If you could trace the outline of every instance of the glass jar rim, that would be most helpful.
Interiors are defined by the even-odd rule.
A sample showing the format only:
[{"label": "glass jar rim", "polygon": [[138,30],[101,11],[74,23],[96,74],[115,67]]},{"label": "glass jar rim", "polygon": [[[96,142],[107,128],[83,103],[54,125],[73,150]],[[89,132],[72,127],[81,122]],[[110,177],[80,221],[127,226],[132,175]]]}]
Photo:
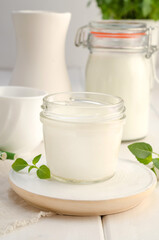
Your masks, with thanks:
[{"label": "glass jar rim", "polygon": [[148,29],[146,23],[145,23],[138,21],[139,22],[119,20],[118,21],[114,20],[102,20],[100,21],[91,21],[88,25],[88,26],[90,29],[103,30],[103,29],[108,30],[113,30],[117,31],[119,30],[124,31],[141,32],[146,32]]},{"label": "glass jar rim", "polygon": [[105,38],[124,39],[133,39],[142,37],[146,35],[148,30],[146,24],[144,23],[129,21],[131,22],[117,21],[107,20],[103,20],[101,21],[93,21],[88,24],[88,26],[90,30],[90,34],[97,38]]},{"label": "glass jar rim", "polygon": [[124,114],[125,112],[124,101],[119,97],[103,93],[89,92],[62,92],[60,93],[56,93],[47,95],[43,99],[43,103],[42,107],[43,111],[41,114],[41,116],[51,119],[58,120],[66,121],[81,122],[85,122],[108,121],[121,119],[125,116]]}]

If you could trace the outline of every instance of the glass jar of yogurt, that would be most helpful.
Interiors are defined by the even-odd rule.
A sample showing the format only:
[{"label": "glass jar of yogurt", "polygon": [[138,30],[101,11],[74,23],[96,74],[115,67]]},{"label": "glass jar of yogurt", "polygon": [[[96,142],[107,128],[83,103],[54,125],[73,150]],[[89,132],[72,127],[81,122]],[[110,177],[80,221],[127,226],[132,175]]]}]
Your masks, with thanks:
[{"label": "glass jar of yogurt", "polygon": [[109,95],[103,94],[84,92],[74,92],[72,93],[59,93],[46,96],[43,100],[43,104],[42,106],[43,110],[40,115],[41,121],[43,124],[43,129],[46,157],[47,163],[51,171],[53,177],[58,180],[62,181],[80,183],[87,183],[103,181],[112,177],[115,172],[118,158],[118,154],[122,136],[123,125],[125,121],[125,114],[124,116],[125,109],[123,100],[121,98]]},{"label": "glass jar of yogurt", "polygon": [[76,46],[82,45],[89,48],[90,53],[86,68],[86,91],[100,92],[115,95],[120,97],[125,101],[127,119],[124,128],[122,140],[133,140],[142,138],[146,136],[148,132],[149,107],[150,84],[155,74],[151,58],[150,58],[153,52],[157,51],[157,46],[151,46],[151,27],[148,28],[144,23],[135,22],[113,21],[102,21],[100,22],[92,22],[87,26],[80,28],[76,37]]}]

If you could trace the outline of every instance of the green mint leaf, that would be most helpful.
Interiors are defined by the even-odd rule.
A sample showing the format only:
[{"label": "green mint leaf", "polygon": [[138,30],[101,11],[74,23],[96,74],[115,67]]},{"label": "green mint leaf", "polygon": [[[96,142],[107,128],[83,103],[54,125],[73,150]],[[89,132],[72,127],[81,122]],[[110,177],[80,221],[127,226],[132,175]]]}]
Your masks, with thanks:
[{"label": "green mint leaf", "polygon": [[40,155],[36,156],[32,161],[32,162],[35,166],[37,162],[38,163],[42,155],[41,153]]},{"label": "green mint leaf", "polygon": [[12,165],[13,170],[18,172],[19,171],[23,169],[28,166],[28,164],[24,159],[20,158],[16,159],[14,163]]},{"label": "green mint leaf", "polygon": [[34,168],[38,168],[35,166],[30,166],[28,169],[28,173]]},{"label": "green mint leaf", "polygon": [[135,143],[128,146],[128,148],[136,158],[141,159],[145,159],[149,157],[150,156],[152,156],[152,150],[153,152],[151,145],[148,144],[143,142],[138,142],[140,143]]},{"label": "green mint leaf", "polygon": [[149,164],[152,160],[152,155],[148,156],[147,158],[143,159],[136,157],[139,162],[145,165]]},{"label": "green mint leaf", "polygon": [[152,160],[152,161],[154,165],[158,170],[159,168],[159,158],[155,158],[153,159]]},{"label": "green mint leaf", "polygon": [[41,179],[46,179],[51,177],[50,170],[46,165],[41,165],[37,171],[37,176]]},{"label": "green mint leaf", "polygon": [[154,167],[151,168],[151,169],[155,174],[157,177],[157,174]]}]

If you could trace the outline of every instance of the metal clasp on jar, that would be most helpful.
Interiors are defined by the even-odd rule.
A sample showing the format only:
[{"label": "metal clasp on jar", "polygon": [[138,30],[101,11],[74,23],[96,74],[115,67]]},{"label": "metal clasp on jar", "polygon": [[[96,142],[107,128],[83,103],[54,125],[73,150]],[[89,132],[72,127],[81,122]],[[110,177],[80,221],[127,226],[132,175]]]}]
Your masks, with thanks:
[{"label": "metal clasp on jar", "polygon": [[148,38],[148,45],[147,52],[145,56],[147,57],[145,58],[150,58],[154,52],[158,51],[159,49],[159,47],[155,45],[152,45],[152,31],[155,29],[153,27],[149,27],[147,30],[148,34],[147,32]]},{"label": "metal clasp on jar", "polygon": [[76,32],[75,42],[75,46],[79,47],[81,45],[85,46],[86,48],[87,44],[87,37],[86,28],[88,32],[88,26],[86,25],[82,27],[78,29],[77,34]]}]

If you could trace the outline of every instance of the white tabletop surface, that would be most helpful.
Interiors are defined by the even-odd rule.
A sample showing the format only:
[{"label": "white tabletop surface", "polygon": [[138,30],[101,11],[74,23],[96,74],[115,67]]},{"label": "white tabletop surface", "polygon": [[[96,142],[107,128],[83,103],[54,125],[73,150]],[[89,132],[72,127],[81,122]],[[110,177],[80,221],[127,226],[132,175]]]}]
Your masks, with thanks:
[{"label": "white tabletop surface", "polygon": [[[56,215],[48,218],[41,218],[38,223],[21,228],[0,238],[4,240],[44,240],[93,240],[159,240],[159,229],[158,225],[159,213],[159,186],[158,184],[154,192],[138,206],[128,211],[121,213],[100,217],[81,217],[59,216]],[[159,152],[159,85],[156,84],[151,92],[151,100],[150,121],[149,134],[143,141],[150,143],[156,152]],[[84,81],[80,79],[84,79],[84,75],[77,67],[69,70],[70,79],[74,90],[78,91],[83,90]],[[134,159],[133,155],[128,151],[127,146],[130,142],[128,143],[122,143],[119,156],[120,158],[129,159]],[[0,85],[7,85],[11,74],[9,71],[0,71]]]}]

